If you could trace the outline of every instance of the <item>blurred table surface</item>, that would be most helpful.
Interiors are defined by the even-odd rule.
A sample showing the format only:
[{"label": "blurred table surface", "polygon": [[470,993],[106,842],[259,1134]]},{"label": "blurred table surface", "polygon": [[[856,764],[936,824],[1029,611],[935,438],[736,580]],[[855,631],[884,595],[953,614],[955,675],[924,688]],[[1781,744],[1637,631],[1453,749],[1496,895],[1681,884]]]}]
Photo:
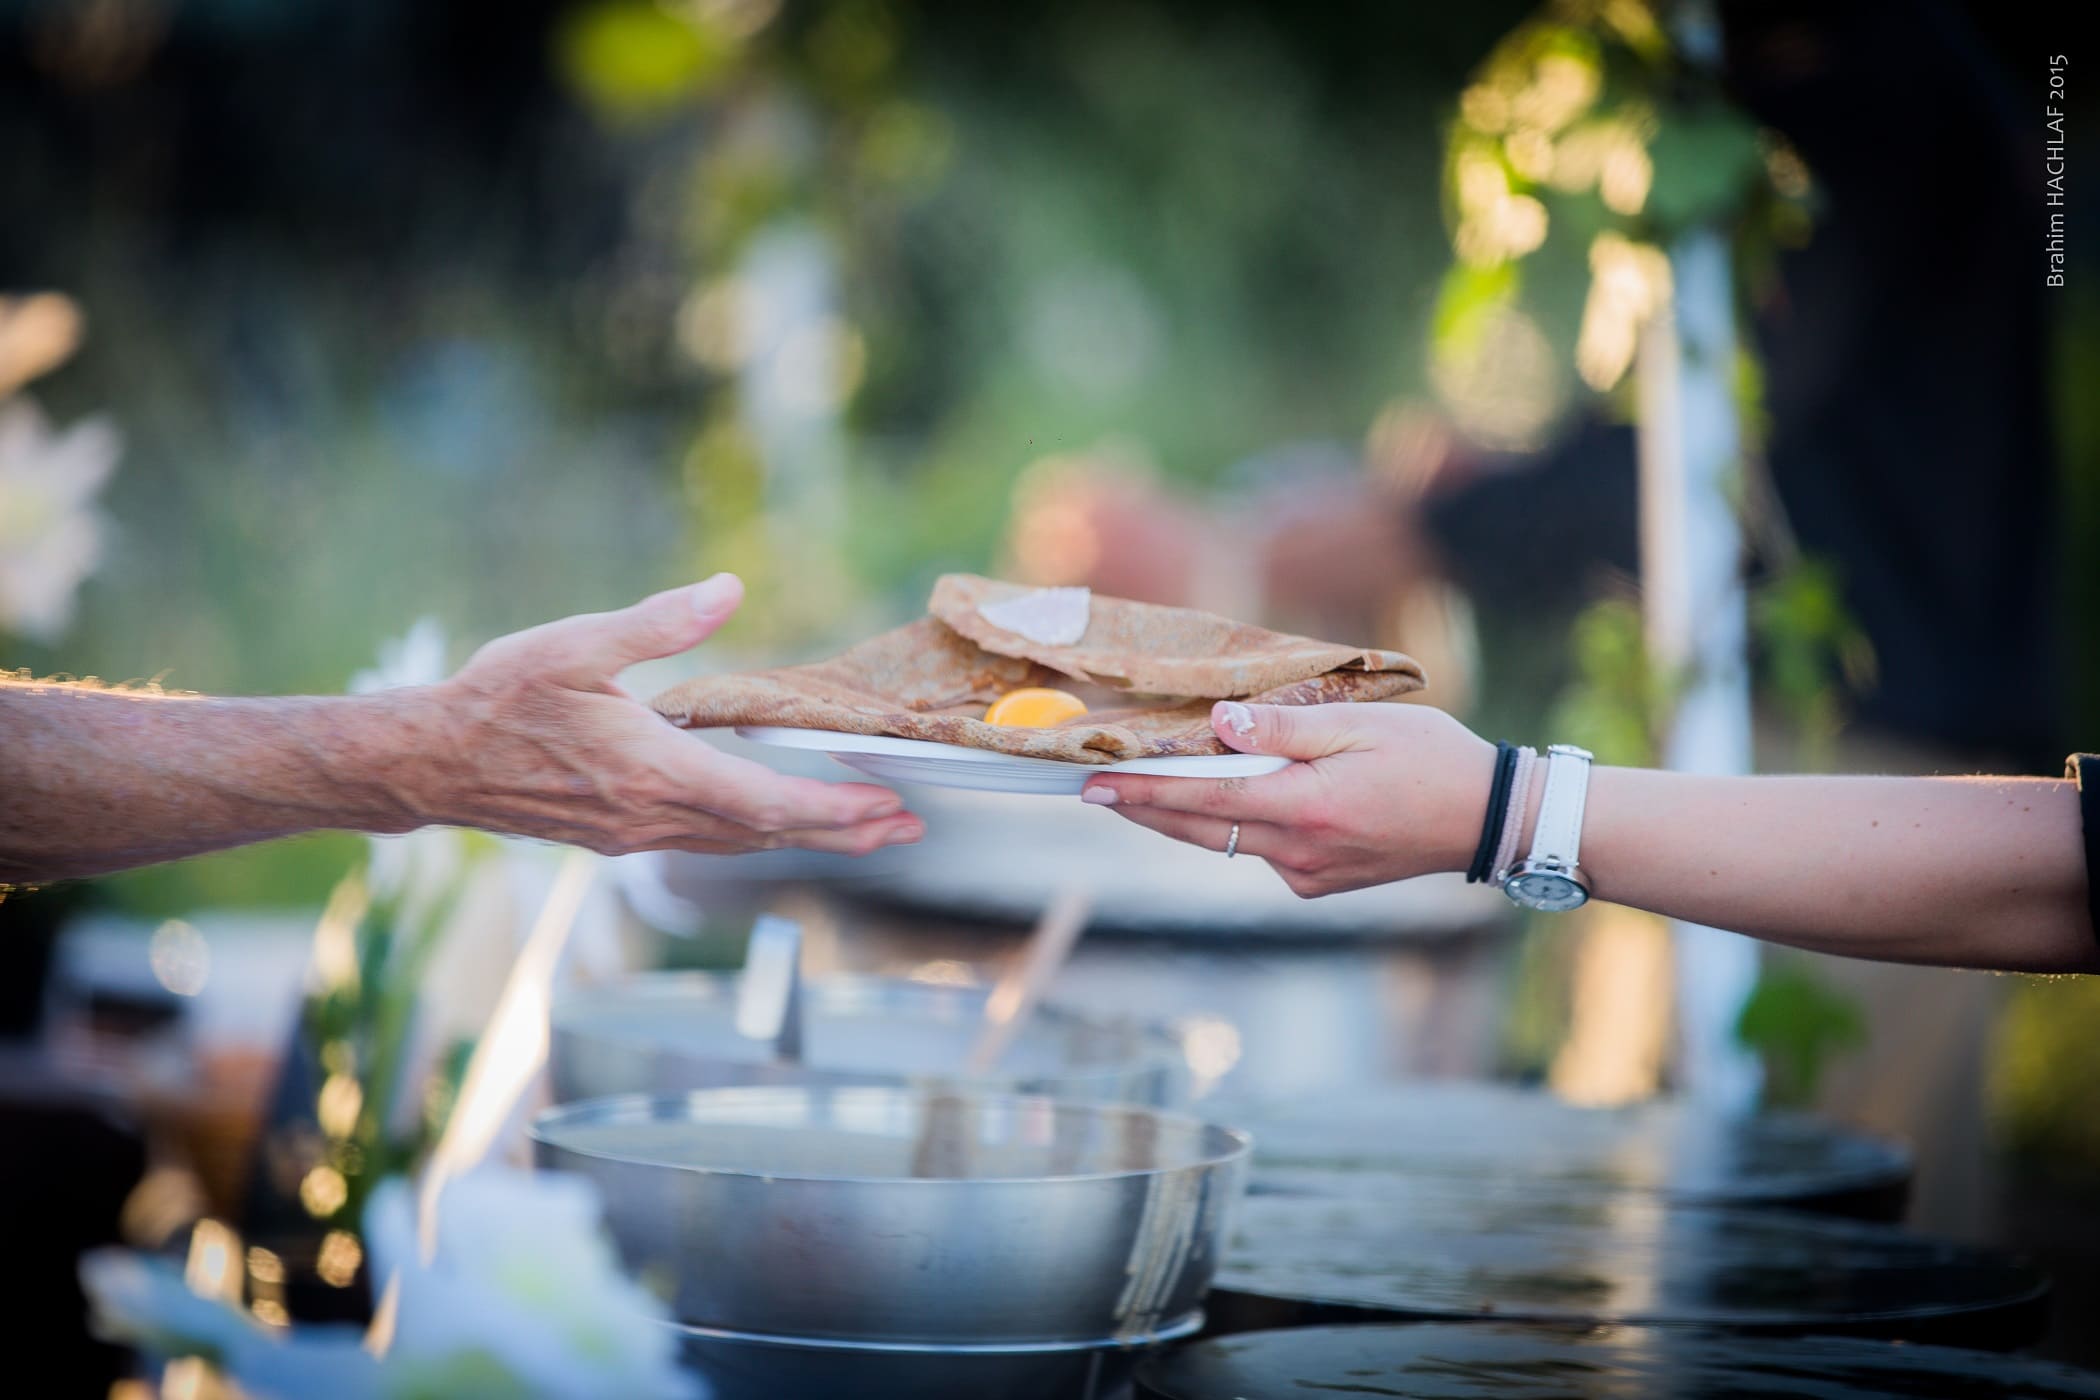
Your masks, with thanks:
[{"label": "blurred table surface", "polygon": [[2000,1252],[1920,1236],[1895,1226],[1784,1211],[1678,1206],[1624,1191],[1447,1182],[1377,1199],[1254,1196],[1242,1201],[1207,1310],[1213,1332],[1323,1323],[1438,1318],[1705,1326],[1772,1333],[1840,1333],[2006,1349],[2034,1342],[2046,1321],[2047,1281],[2039,1272]]},{"label": "blurred table surface", "polygon": [[[12,1081],[18,1093],[96,1100],[118,1107],[142,1123],[159,1160],[193,1169],[211,1211],[228,1216],[237,1209],[256,1131],[288,1030],[297,1014],[314,915],[296,912],[200,911],[189,920],[136,920],[103,911],[67,924],[58,943],[46,999],[48,1011],[39,1041],[0,1053],[0,1088]],[[176,968],[166,958],[171,932],[184,961]]]},{"label": "blurred table surface", "polygon": [[1880,1220],[1900,1217],[1912,1160],[1903,1146],[1808,1115],[1787,1113],[1740,1115],[1711,1112],[1681,1101],[1651,1100],[1612,1109],[1573,1106],[1541,1091],[1490,1083],[1424,1082],[1405,1086],[1356,1088],[1345,1093],[1223,1099],[1210,1108],[1255,1134],[1255,1190],[1315,1195],[1390,1196],[1448,1184],[1529,1185],[1549,1190],[1609,1188],[1679,1204],[1781,1205]]},{"label": "blurred table surface", "polygon": [[1470,1323],[1327,1327],[1251,1333],[1190,1344],[1140,1364],[1135,1390],[1138,1400],[1239,1400],[1287,1396],[1405,1396],[1420,1400],[1726,1400],[1781,1396],[1796,1400],[1868,1400],[1872,1397],[1915,1397],[1919,1400],[2097,1400],[2100,1376],[2049,1363],[1957,1348],[1837,1337],[1750,1337],[1692,1329],[1623,1327],[1569,1328]]}]

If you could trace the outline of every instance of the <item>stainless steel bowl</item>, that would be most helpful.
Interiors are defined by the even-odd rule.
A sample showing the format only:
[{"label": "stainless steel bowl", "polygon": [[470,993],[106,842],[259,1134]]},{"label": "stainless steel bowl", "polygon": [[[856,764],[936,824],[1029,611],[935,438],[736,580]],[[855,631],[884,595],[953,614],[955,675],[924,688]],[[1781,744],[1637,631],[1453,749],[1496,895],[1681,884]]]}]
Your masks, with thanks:
[{"label": "stainless steel bowl", "polygon": [[1188,1117],[1135,1107],[1062,1103],[1038,1097],[946,1095],[896,1089],[812,1087],[733,1088],[666,1097],[623,1096],[552,1108],[532,1126],[537,1164],[594,1179],[606,1197],[609,1225],[629,1268],[669,1302],[678,1322],[760,1337],[928,1346],[1127,1347],[1178,1334],[1194,1325],[1246,1175],[1247,1137]]},{"label": "stainless steel bowl", "polygon": [[568,993],[552,1012],[551,1074],[557,1103],[625,1093],[670,1093],[753,1084],[809,1084],[939,1088],[1169,1107],[1185,1102],[1190,1079],[1180,1040],[1164,1028],[1127,1021],[1100,1021],[1050,1007],[1040,1008],[993,1074],[971,1077],[963,1069],[984,1019],[985,990],[870,977],[832,977],[803,984],[804,1050],[801,1063],[775,1061],[767,1044],[740,1036],[734,1023],[740,974],[658,973]]}]

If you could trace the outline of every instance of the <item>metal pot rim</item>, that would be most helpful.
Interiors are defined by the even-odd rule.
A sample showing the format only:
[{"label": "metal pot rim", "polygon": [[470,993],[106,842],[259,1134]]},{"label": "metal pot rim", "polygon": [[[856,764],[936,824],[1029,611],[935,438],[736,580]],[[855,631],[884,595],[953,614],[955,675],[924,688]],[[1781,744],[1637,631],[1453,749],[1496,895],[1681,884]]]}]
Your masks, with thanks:
[{"label": "metal pot rim", "polygon": [[[679,1094],[630,1093],[586,1099],[545,1109],[533,1119],[528,1131],[530,1139],[555,1151],[612,1163],[647,1166],[663,1171],[748,1180],[795,1181],[887,1187],[1001,1188],[1090,1181],[1126,1180],[1186,1171],[1208,1171],[1249,1158],[1253,1139],[1245,1131],[1184,1114],[1137,1105],[1094,1103],[1029,1095],[911,1090],[879,1086],[829,1086],[761,1085],[698,1090]],[[970,1099],[982,1105],[1047,1106],[1059,1112],[1104,1117],[1142,1117],[1191,1129],[1206,1143],[1221,1139],[1224,1145],[1171,1165],[1036,1176],[986,1177],[851,1176],[789,1171],[763,1171],[656,1161],[649,1158],[577,1147],[550,1136],[548,1130],[572,1125],[638,1121],[679,1121],[694,1101],[734,1104],[739,1101],[811,1100],[819,1098],[875,1097],[892,1100]],[[779,1124],[745,1124],[760,1128]]]},{"label": "metal pot rim", "polygon": [[1200,1307],[1143,1333],[1079,1340],[996,1342],[916,1342],[831,1338],[742,1331],[658,1318],[657,1323],[681,1336],[756,1345],[860,1353],[870,1352],[923,1355],[1014,1356],[1144,1348],[1188,1337],[1200,1330],[1206,1319]]}]

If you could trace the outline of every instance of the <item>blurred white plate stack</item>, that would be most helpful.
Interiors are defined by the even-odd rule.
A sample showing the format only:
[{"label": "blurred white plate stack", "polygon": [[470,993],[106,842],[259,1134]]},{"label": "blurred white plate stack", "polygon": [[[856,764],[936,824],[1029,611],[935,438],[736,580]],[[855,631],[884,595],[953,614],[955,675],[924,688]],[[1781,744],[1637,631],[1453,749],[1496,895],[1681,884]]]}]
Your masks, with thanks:
[{"label": "blurred white plate stack", "polygon": [[1192,778],[1252,777],[1286,768],[1290,760],[1271,756],[1239,754],[1139,759],[1104,766],[1023,757],[928,741],[795,728],[748,726],[735,730],[741,738],[769,746],[823,752],[843,764],[882,780],[998,793],[1076,796],[1090,777],[1105,772]]}]

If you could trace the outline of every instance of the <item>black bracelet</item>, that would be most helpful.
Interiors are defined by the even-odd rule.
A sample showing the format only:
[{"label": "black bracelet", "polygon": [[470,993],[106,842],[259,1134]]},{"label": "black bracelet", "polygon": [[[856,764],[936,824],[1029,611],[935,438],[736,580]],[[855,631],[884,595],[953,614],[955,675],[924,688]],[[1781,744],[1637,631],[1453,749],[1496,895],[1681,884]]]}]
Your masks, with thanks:
[{"label": "black bracelet", "polygon": [[1479,843],[1466,875],[1467,883],[1479,883],[1488,880],[1506,817],[1519,749],[1507,742],[1498,742],[1496,766]]},{"label": "black bracelet", "polygon": [[[2073,754],[2067,760],[2065,776],[2075,782],[2081,810],[2082,837],[2086,861],[2089,914],[2096,940],[2100,940],[2100,754]],[[2094,770],[2090,773],[2085,771],[2088,766]]]}]

